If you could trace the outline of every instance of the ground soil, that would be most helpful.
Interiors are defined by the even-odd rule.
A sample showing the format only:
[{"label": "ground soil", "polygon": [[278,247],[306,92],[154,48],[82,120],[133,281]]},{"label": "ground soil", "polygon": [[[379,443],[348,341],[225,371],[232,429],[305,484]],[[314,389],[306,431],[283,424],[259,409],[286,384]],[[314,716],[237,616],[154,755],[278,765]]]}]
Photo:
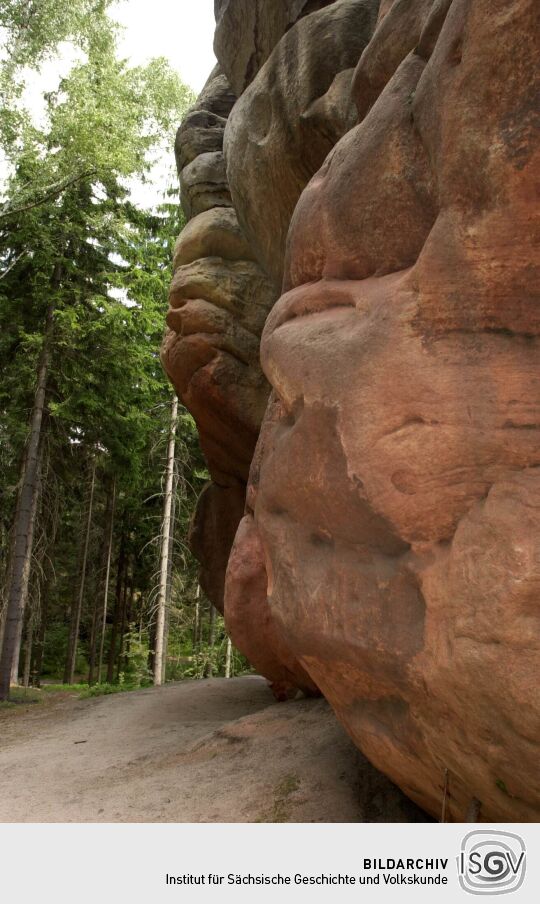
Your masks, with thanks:
[{"label": "ground soil", "polygon": [[408,822],[428,819],[401,792],[371,766],[354,747],[323,700],[303,700],[275,703],[263,678],[249,677],[178,682],[164,687],[81,700],[74,695],[61,694],[43,704],[21,706],[0,712],[0,822]]}]

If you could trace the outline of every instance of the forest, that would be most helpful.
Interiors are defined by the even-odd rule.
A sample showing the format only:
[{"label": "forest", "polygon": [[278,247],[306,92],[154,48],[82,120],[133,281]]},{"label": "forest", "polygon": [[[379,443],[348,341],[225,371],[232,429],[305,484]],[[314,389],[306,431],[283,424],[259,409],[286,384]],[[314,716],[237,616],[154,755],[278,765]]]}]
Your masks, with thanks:
[{"label": "forest", "polygon": [[[77,685],[84,694],[107,693],[175,679],[234,674],[247,666],[226,637],[222,618],[199,591],[196,564],[187,546],[190,517],[207,476],[191,414],[179,405],[162,370],[159,355],[174,242],[183,225],[173,172],[158,204],[151,209],[138,202],[134,187],[147,184],[160,161],[172,159],[173,132],[194,96],[163,58],[132,67],[118,53],[118,28],[111,16],[109,0],[40,0],[3,3],[0,24],[0,153],[3,179],[0,206],[0,701],[14,700],[29,687]],[[40,116],[27,104],[28,82],[43,64],[65,56],[67,46],[74,60],[54,91],[42,93]]]}]

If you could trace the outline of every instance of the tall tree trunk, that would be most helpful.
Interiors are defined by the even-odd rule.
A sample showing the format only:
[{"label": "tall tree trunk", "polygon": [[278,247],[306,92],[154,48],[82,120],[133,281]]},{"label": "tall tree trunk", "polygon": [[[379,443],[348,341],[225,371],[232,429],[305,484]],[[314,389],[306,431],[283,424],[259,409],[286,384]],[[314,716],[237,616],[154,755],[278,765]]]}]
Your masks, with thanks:
[{"label": "tall tree trunk", "polygon": [[4,630],[6,611],[6,606],[4,598],[0,598],[0,655],[2,648],[3,644]]},{"label": "tall tree trunk", "polygon": [[176,428],[178,415],[178,398],[174,396],[171,409],[171,415],[165,479],[165,493],[161,537],[160,571],[156,628],[156,636],[154,670],[154,684],[157,686],[162,685],[165,641],[165,629],[167,598],[167,586],[172,505],[174,476]]},{"label": "tall tree trunk", "polygon": [[98,667],[98,682],[101,683],[102,668],[107,614],[108,598],[113,540],[114,519],[116,500],[116,477],[113,478],[112,493],[111,516],[109,524],[108,542],[106,568],[103,595],[103,606]]},{"label": "tall tree trunk", "polygon": [[88,554],[92,521],[95,482],[96,462],[94,458],[92,465],[89,499],[86,523],[79,585],[77,597],[72,608],[69,639],[64,676],[64,684],[73,684],[75,670],[80,622],[85,589]]},{"label": "tall tree trunk", "polygon": [[197,647],[199,639],[199,632],[200,610],[200,586],[198,583],[196,589],[195,611],[195,615],[193,633],[193,646]]},{"label": "tall tree trunk", "polygon": [[162,683],[166,682],[166,669],[171,605],[173,576],[174,552],[174,541],[176,510],[176,487],[173,481],[173,491],[170,522],[169,549],[168,558],[167,586],[166,591],[165,622],[164,639],[162,663]]},{"label": "tall tree trunk", "polygon": [[11,678],[11,684],[15,686],[18,682],[20,656],[22,645],[22,640],[25,615],[27,609],[30,579],[32,564],[32,553],[34,542],[36,520],[41,488],[41,474],[39,470],[37,477],[37,481],[32,503],[30,526],[28,541],[29,554],[26,560],[24,569],[23,578],[24,593],[21,602],[22,607],[15,631],[15,644],[12,663]]},{"label": "tall tree trunk", "polygon": [[[110,561],[112,534],[112,528],[114,513],[114,503],[115,493],[113,482],[112,492],[107,494],[107,499],[105,517],[105,528],[99,573],[99,590],[106,586],[108,590],[108,576]],[[95,675],[98,638],[100,633],[102,609],[101,593],[97,593],[93,607],[90,646],[88,685],[95,684]]]},{"label": "tall tree trunk", "polygon": [[148,672],[152,675],[154,674],[155,662],[155,650],[156,628],[155,621],[152,621],[149,626],[148,632],[149,640],[149,648],[147,662]]},{"label": "tall tree trunk", "polygon": [[[98,621],[99,617],[98,611],[100,607],[100,598],[97,592],[92,609],[92,616],[89,646],[89,666],[87,682],[89,686],[95,684],[95,673],[97,645]],[[101,574],[103,570],[99,569],[99,574]]]},{"label": "tall tree trunk", "polygon": [[116,680],[119,681],[122,668],[122,661],[124,646],[127,617],[127,613],[129,594],[128,590],[132,579],[130,568],[130,559],[129,555],[126,561],[123,589],[119,637],[119,646],[117,658]]},{"label": "tall tree trunk", "polygon": [[117,639],[121,616],[122,598],[122,590],[125,568],[125,532],[123,528],[121,536],[117,567],[117,574],[115,594],[115,603],[110,645],[108,654],[107,675],[107,683],[112,684],[114,680],[114,672],[116,659]]},{"label": "tall tree trunk", "polygon": [[226,653],[225,670],[225,678],[231,678],[232,653],[232,643],[230,637],[227,637]]},{"label": "tall tree trunk", "polygon": [[52,518],[48,526],[48,539],[43,570],[44,578],[40,593],[40,603],[39,624],[33,644],[31,669],[34,679],[35,686],[40,687],[40,683],[47,626],[50,596],[56,580],[56,574],[53,564],[58,526],[58,509],[55,505],[52,512]]},{"label": "tall tree trunk", "polygon": [[2,648],[4,632],[4,626],[6,611],[6,595],[9,582],[8,567],[9,536],[9,531],[7,531],[5,524],[0,521],[0,548],[1,552],[0,559],[0,653]]},{"label": "tall tree trunk", "polygon": [[195,673],[198,678],[199,676],[200,655],[201,647],[201,626],[202,622],[201,609],[201,591],[200,584],[197,582],[195,594],[195,613],[193,633],[193,646],[195,665]]},{"label": "tall tree trunk", "polygon": [[[54,324],[54,301],[51,301],[47,310],[43,341],[38,367],[36,388],[30,424],[30,431],[24,461],[13,526],[9,573],[10,577],[2,648],[0,656],[0,701],[8,699],[12,669],[20,647],[20,639],[28,590],[40,469],[42,442],[42,425],[45,408],[47,386],[51,356]],[[53,277],[53,289],[58,287],[60,280],[60,265],[56,265]]]},{"label": "tall tree trunk", "polygon": [[129,655],[131,647],[131,628],[133,612],[133,608],[135,595],[135,575],[136,567],[134,563],[132,570],[130,580],[130,587],[126,610],[126,618],[125,623],[128,631],[124,633],[123,654],[123,667],[125,673],[127,671],[129,663]]},{"label": "tall tree trunk", "polygon": [[212,653],[215,643],[216,616],[217,612],[214,606],[210,602],[209,617],[209,635],[208,639],[209,653],[209,658],[206,665],[205,673],[205,677],[212,677],[213,673]]},{"label": "tall tree trunk", "polygon": [[31,670],[34,676],[34,682],[36,687],[40,687],[40,683],[43,661],[50,595],[55,579],[54,570],[50,566],[41,593],[39,628],[33,646],[33,660]]},{"label": "tall tree trunk", "polygon": [[31,666],[34,629],[34,623],[32,614],[30,612],[27,620],[27,624],[24,648],[23,682],[23,687],[28,688],[30,683]]}]

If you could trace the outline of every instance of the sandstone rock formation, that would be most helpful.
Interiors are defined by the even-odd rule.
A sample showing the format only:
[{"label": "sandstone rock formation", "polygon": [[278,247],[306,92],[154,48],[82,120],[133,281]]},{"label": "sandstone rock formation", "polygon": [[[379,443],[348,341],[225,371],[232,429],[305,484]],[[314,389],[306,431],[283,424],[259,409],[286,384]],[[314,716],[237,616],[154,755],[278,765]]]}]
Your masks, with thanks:
[{"label": "sandstone rock formation", "polygon": [[[178,130],[175,152],[180,178],[182,205],[189,223],[179,236],[162,359],[181,399],[194,416],[212,479],[200,502],[190,542],[201,563],[201,584],[214,604],[222,611],[225,567],[244,503],[246,483],[270,388],[258,364],[260,336],[267,314],[280,293],[286,231],[298,196],[337,139],[353,124],[355,114],[349,88],[355,64],[375,25],[377,0],[340,0],[329,5],[328,0],[292,0],[286,3],[248,3],[231,0],[217,4],[216,47],[220,59],[197,101]],[[245,147],[242,123],[259,121],[247,91],[237,103],[228,79],[241,91],[257,73],[277,42],[276,53],[261,70],[253,101],[254,105],[272,83],[275,131],[264,170],[253,171],[251,147]],[[253,192],[255,219],[265,227],[275,253],[272,267],[247,228],[239,229],[238,211],[247,219],[240,187],[237,198],[231,198],[230,179],[240,185],[247,180]],[[286,132],[301,117],[296,153],[299,163],[292,175],[279,163],[287,149]],[[223,152],[224,130],[234,108],[235,114],[229,132],[230,162],[226,170]],[[273,166],[282,174],[285,183],[276,185]],[[249,57],[249,65],[240,78],[238,66]],[[277,211],[279,235],[275,230],[273,211]],[[278,111],[287,108],[287,123]],[[299,22],[280,40],[288,28],[300,18]]]},{"label": "sandstone rock formation", "polygon": [[268,2],[268,0],[215,0],[216,28],[214,42],[215,53],[235,93],[239,97],[251,82],[286,31],[301,17],[330,4],[335,0],[280,0],[280,2]]},{"label": "sandstone rock formation", "polygon": [[[538,698],[540,557],[540,346],[538,189],[540,180],[538,59],[540,36],[537,0],[339,0],[305,15],[270,48],[267,43],[238,57],[238,68],[229,70],[239,92],[225,130],[225,160],[230,197],[251,257],[274,287],[283,276],[283,296],[273,307],[271,287],[261,348],[262,368],[273,389],[255,452],[242,438],[219,467],[243,481],[247,459],[253,457],[245,510],[228,563],[224,613],[235,641],[261,671],[281,687],[320,688],[361,750],[420,806],[439,818],[446,787],[447,819],[463,820],[473,799],[480,801],[481,820],[536,821],[540,816],[540,715]],[[224,401],[214,408],[215,381],[183,395],[201,423],[201,439],[224,430],[217,408],[234,405],[236,385],[218,383]],[[227,12],[244,4],[220,2],[217,46],[227,68],[237,64],[226,50]],[[184,368],[180,355],[170,373]],[[234,308],[234,336],[241,305]]]},{"label": "sandstone rock formation", "polygon": [[373,31],[376,21],[378,0],[338,0],[321,10],[304,17],[286,32],[249,86],[237,101],[229,118],[225,135],[225,153],[232,198],[242,228],[265,270],[274,280],[279,291],[281,286],[286,237],[293,210],[303,189],[340,137],[355,124],[356,113],[350,94],[350,85],[354,68]]},{"label": "sandstone rock formation", "polygon": [[173,282],[162,359],[182,401],[194,415],[212,479],[203,493],[192,530],[191,545],[201,562],[201,584],[212,602],[222,611],[225,569],[234,535],[243,512],[246,480],[269,390],[259,364],[259,339],[265,318],[276,297],[274,288],[258,264],[241,231],[231,202],[223,154],[223,135],[227,117],[235,101],[225,76],[216,66],[198,100],[178,130],[175,151],[180,176],[182,203],[189,223],[180,236],[175,250]]}]

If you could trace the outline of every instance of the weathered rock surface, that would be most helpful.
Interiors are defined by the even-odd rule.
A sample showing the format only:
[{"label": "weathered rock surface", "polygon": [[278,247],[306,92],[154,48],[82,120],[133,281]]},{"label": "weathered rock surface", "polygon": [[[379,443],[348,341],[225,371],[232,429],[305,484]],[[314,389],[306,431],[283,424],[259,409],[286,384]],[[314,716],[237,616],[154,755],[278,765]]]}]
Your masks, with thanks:
[{"label": "weathered rock surface", "polygon": [[[227,123],[224,146],[231,194],[240,224],[264,269],[273,279],[277,287],[281,285],[286,237],[293,210],[303,189],[339,138],[354,125],[356,114],[350,95],[352,71],[370,38],[376,23],[378,0],[339,0],[325,8],[302,18],[281,39],[253,81],[237,101]],[[336,80],[337,75],[346,71],[348,75]]]},{"label": "weathered rock surface", "polygon": [[[320,688],[360,749],[425,810],[439,818],[446,781],[448,819],[463,820],[473,798],[480,801],[483,821],[540,819],[538,694],[540,559],[540,229],[535,199],[540,186],[538,6],[536,0],[342,0],[330,3],[217,1],[219,65],[176,143],[188,207],[199,212],[181,236],[176,255],[164,359],[183,400],[194,413],[214,481],[202,499],[192,533],[208,594],[221,604],[226,563],[225,616],[234,641],[285,697],[295,686],[310,695]],[[269,387],[258,366],[260,331],[268,314],[260,350],[264,372],[273,390],[261,427]],[[230,110],[231,93],[224,71],[239,98]],[[251,469],[243,520],[245,479]]]},{"label": "weathered rock surface", "polygon": [[246,479],[270,389],[259,365],[259,338],[265,320],[276,294],[240,229],[231,201],[222,149],[226,118],[235,100],[224,74],[216,67],[192,110],[178,129],[175,151],[180,175],[182,204],[189,220],[176,245],[166,336],[162,348],[163,363],[181,399],[194,416],[213,482],[202,495],[191,532],[192,547],[201,564],[201,584],[212,602],[222,611],[225,570],[236,528],[243,513]]},{"label": "weathered rock surface", "polygon": [[220,0],[216,4],[216,28],[214,42],[214,50],[232,88],[238,96],[247,88],[285,32],[301,17],[330,4],[335,0],[281,0],[277,3],[266,0]]},{"label": "weathered rock surface", "polygon": [[[248,499],[251,513],[248,537],[239,531],[228,569],[225,612],[236,611],[244,589],[245,555],[265,564],[268,612],[292,654],[326,696],[360,748],[421,806],[438,817],[448,769],[448,818],[462,821],[473,797],[481,801],[481,820],[538,820],[540,813],[539,759],[540,715],[538,702],[540,550],[540,310],[538,294],[539,224],[533,204],[540,178],[538,127],[538,8],[532,0],[455,0],[451,3],[397,3],[388,7],[358,66],[354,84],[356,103],[366,117],[340,141],[303,193],[291,221],[284,294],[267,319],[262,346],[263,368],[274,389],[274,400],[259,442]],[[252,595],[253,611],[261,611],[262,590]]]},{"label": "weathered rock surface", "polygon": [[[236,234],[233,216],[219,220],[211,210],[205,224],[216,230],[205,232],[205,245],[214,237],[213,256],[199,258],[177,265],[171,289],[169,313],[167,319],[169,330],[164,345],[165,362],[183,402],[195,416],[212,477],[225,486],[231,477],[245,483],[268,395],[268,387],[259,366],[259,337],[269,308],[274,299],[274,293],[259,266],[251,260],[222,257],[235,244]],[[182,237],[177,247],[176,260],[187,261],[198,245],[193,230],[185,229],[186,248]],[[232,228],[228,234],[226,228],[230,224]]]},{"label": "weathered rock surface", "polygon": [[264,549],[258,532],[255,528],[252,515],[248,514],[240,523],[230,557],[229,566],[235,580],[231,583],[227,601],[227,625],[237,644],[249,657],[254,666],[269,679],[275,695],[278,699],[286,699],[292,688],[300,688],[307,696],[318,695],[318,689],[301,665],[288,645],[285,634],[273,616],[268,595],[268,580]]},{"label": "weathered rock surface", "polygon": [[194,109],[186,117],[178,130],[176,138],[176,146],[177,166],[179,173],[200,154],[222,151],[223,143],[223,136],[226,119],[208,111]]},{"label": "weathered rock surface", "polygon": [[196,102],[186,116],[178,129],[175,142],[175,152],[177,167],[179,173],[200,154],[223,150],[223,136],[226,120],[236,99],[225,76],[218,65],[213,70]]},{"label": "weathered rock surface", "polygon": [[[433,7],[433,0],[395,0],[386,10],[381,6],[377,28],[370,43],[363,52],[354,74],[352,91],[358,111],[361,120],[368,110],[395,73],[399,65],[409,52],[413,51],[419,42],[423,28]],[[443,21],[451,0],[443,0],[435,4],[440,9],[444,4]]]},{"label": "weathered rock surface", "polygon": [[232,205],[225,168],[225,161],[221,151],[202,153],[181,170],[180,181],[182,205],[187,217],[190,218],[217,206],[228,207]]}]

